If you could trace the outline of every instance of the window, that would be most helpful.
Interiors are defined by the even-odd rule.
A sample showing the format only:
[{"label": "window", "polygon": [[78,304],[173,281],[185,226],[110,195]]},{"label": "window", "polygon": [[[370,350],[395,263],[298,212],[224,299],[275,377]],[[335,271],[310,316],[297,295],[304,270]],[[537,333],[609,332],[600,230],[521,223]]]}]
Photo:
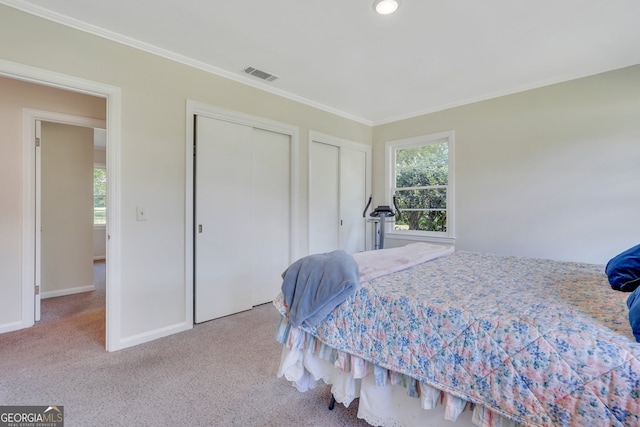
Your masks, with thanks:
[{"label": "window", "polygon": [[453,185],[454,135],[453,131],[387,142],[386,144],[387,180],[388,201],[392,201],[395,195],[397,206],[401,212],[390,232],[405,236],[435,240],[451,241],[454,237],[454,208]]},{"label": "window", "polygon": [[94,226],[106,226],[106,188],[107,184],[106,175],[106,168],[102,165],[95,165],[94,168],[93,183],[94,205]]}]

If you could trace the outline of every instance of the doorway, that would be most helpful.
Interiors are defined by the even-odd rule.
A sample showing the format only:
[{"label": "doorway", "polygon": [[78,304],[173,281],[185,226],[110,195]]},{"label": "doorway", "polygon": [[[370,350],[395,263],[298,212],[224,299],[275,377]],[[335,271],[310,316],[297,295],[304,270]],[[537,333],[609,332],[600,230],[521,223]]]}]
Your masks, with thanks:
[{"label": "doorway", "polygon": [[[104,84],[0,59],[0,76],[15,80],[76,93],[80,93],[104,99],[106,103],[107,129],[108,196],[110,211],[108,230],[107,257],[109,261],[106,271],[106,319],[105,323],[107,351],[115,351],[127,346],[122,340],[120,334],[120,242],[121,238],[120,187],[120,139],[121,117],[121,88]],[[33,112],[25,108],[23,113],[22,184],[22,218],[21,291],[19,307],[20,320],[4,328],[3,332],[27,328],[34,325],[35,315],[35,271],[35,156],[32,155],[35,138],[35,129],[28,124],[34,117]]]},{"label": "doorway", "polygon": [[[69,222],[67,216],[76,216],[74,205],[78,201],[74,194],[78,189],[72,189],[66,194],[63,187],[56,189],[57,194],[50,194],[53,190],[43,195],[43,182],[51,188],[67,186],[77,178],[76,167],[77,160],[71,160],[71,156],[76,156],[79,147],[89,143],[84,136],[85,141],[65,142],[74,131],[86,136],[90,128],[105,128],[106,121],[40,110],[24,109],[25,124],[32,132],[26,132],[30,148],[27,157],[34,159],[32,172],[29,177],[33,187],[34,200],[31,208],[34,233],[33,258],[34,262],[32,276],[35,284],[33,318],[34,322],[40,320],[41,298],[45,290],[53,296],[63,296],[65,292],[74,293],[73,288],[80,287],[67,284],[76,282],[78,278],[72,278],[65,272],[66,277],[59,277],[55,270],[68,270],[75,274],[80,267],[74,262],[75,256],[63,256],[51,263],[49,258],[44,262],[45,267],[49,265],[48,277],[55,276],[54,284],[42,288],[43,245],[49,253],[76,251],[78,245],[58,251],[54,245],[71,240],[63,234],[55,235],[59,231],[64,232],[67,226],[74,227],[76,221],[88,221],[88,218],[76,218]],[[93,168],[93,147],[84,146],[85,158],[90,154],[91,160],[83,167]],[[52,218],[46,226],[44,243],[42,239],[43,231],[43,219],[42,214],[48,212],[47,218]],[[43,152],[49,152],[47,164],[43,171]],[[50,129],[45,142],[42,137],[43,123],[45,128]],[[66,147],[66,152],[54,148]],[[51,180],[60,181],[52,186]],[[56,199],[65,203],[55,203]],[[88,250],[92,250],[92,240]],[[93,273],[85,271],[85,276]],[[85,182],[80,184],[89,185]]]},{"label": "doorway", "polygon": [[[86,310],[99,311],[104,319],[106,282],[103,278],[104,265],[94,265],[94,258],[105,259],[106,251],[106,208],[104,192],[96,192],[94,183],[97,170],[102,173],[105,169],[95,169],[96,162],[104,164],[105,150],[96,149],[96,135],[100,135],[100,129],[91,126],[104,126],[104,122],[82,117],[64,117],[51,113],[40,112],[41,116],[55,117],[56,121],[35,120],[36,194],[36,221],[35,276],[36,282],[35,321],[49,320],[78,315]],[[39,298],[46,299],[46,303],[39,304]],[[76,124],[65,124],[71,120]]]}]

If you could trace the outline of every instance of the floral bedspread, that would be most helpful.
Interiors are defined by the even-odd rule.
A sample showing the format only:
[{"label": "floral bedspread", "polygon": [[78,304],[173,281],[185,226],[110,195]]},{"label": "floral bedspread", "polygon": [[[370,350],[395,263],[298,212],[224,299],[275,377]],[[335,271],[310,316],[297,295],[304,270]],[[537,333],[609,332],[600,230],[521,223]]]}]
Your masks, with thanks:
[{"label": "floral bedspread", "polygon": [[[315,328],[304,330],[333,348],[353,354],[381,367],[404,374],[470,402],[482,405],[499,414],[525,425],[542,426],[640,426],[640,344],[635,342],[627,319],[626,294],[614,291],[609,286],[602,266],[586,264],[465,252],[456,253],[363,283],[355,295],[346,300]],[[277,298],[274,304],[283,313],[287,310]]]}]

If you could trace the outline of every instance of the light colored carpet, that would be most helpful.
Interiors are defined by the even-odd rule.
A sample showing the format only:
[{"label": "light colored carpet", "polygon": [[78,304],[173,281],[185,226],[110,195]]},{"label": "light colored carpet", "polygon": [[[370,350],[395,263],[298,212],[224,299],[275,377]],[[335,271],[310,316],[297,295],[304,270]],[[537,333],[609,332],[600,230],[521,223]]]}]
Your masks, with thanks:
[{"label": "light colored carpet", "polygon": [[[97,290],[93,292],[86,292],[60,297],[49,298],[41,300],[41,318],[40,323],[45,323],[56,320],[93,312],[100,311],[104,317],[106,302],[105,282],[106,266],[105,261],[94,261],[94,284]],[[99,339],[104,343],[104,325],[102,326],[103,334]]]},{"label": "light colored carpet", "polygon": [[[270,303],[251,310],[198,325],[192,330],[110,354],[104,350],[104,296],[80,294],[46,300],[44,304],[56,305],[57,309],[43,308],[43,321],[31,328],[0,335],[0,405],[64,405],[66,427],[84,426],[367,426],[365,422],[356,418],[357,400],[348,408],[338,404],[332,412],[327,407],[330,397],[329,387],[321,383],[312,392],[300,393],[284,379],[276,377],[281,347],[274,339],[275,328],[279,315]],[[86,294],[105,292],[99,289]]]}]

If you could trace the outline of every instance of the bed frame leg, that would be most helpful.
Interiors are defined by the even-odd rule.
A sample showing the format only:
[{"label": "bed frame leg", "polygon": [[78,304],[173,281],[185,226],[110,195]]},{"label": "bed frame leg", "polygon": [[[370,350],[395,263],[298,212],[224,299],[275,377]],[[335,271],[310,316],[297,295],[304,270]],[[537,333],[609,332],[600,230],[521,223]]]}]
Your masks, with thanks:
[{"label": "bed frame leg", "polygon": [[332,393],[330,403],[328,407],[329,410],[333,410],[335,406],[336,401],[334,396]]}]

